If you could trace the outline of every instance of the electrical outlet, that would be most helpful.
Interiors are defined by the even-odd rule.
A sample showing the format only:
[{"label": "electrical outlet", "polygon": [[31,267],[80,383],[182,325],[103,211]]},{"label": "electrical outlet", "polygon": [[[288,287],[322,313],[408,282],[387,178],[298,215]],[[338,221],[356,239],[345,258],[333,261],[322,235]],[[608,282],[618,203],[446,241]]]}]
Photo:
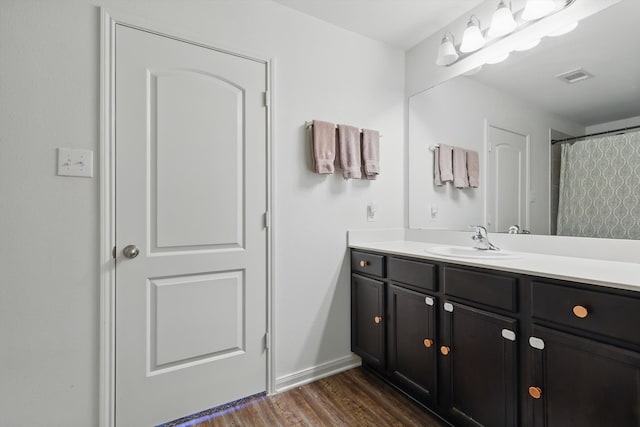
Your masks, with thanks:
[{"label": "electrical outlet", "polygon": [[377,207],[375,203],[373,202],[369,202],[367,206],[367,221],[369,222],[373,222],[377,221]]}]

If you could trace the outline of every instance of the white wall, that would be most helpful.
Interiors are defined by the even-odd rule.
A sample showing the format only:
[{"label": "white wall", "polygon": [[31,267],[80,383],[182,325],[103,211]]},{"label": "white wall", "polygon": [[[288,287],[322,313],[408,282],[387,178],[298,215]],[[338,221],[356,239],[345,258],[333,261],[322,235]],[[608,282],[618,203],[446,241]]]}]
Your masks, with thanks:
[{"label": "white wall", "polygon": [[[2,274],[0,297],[0,426],[96,426],[98,413],[99,225],[99,173],[92,179],[55,177],[56,146],[93,149],[99,161],[99,3],[199,36],[212,44],[276,59],[274,116],[276,275],[275,279],[277,372],[279,378],[350,355],[349,270],[346,255],[346,229],[404,226],[404,53],[400,51],[301,14],[267,0],[138,2],[85,0],[46,1],[2,0],[0,7],[0,270]],[[308,141],[305,136],[304,121],[316,118],[378,129],[384,134],[381,146],[381,175],[377,181],[345,181],[338,175],[325,177],[310,173]],[[367,224],[364,211],[369,200],[378,204],[378,222]]]},{"label": "white wall", "polygon": [[[477,82],[468,77],[458,77],[410,98],[409,107],[409,228],[440,228],[456,230],[465,230],[469,224],[484,224],[484,208],[486,193],[486,171],[487,159],[485,141],[486,137],[485,120],[488,124],[529,136],[530,152],[530,231],[539,234],[549,234],[550,151],[549,128],[572,134],[580,134],[584,131],[583,127],[560,117],[546,112],[513,96]],[[433,154],[427,147],[439,143],[458,146],[478,151],[480,155],[480,188],[459,190],[449,184],[439,187],[433,185]],[[439,211],[435,218],[431,216],[431,206],[437,206]]]},{"label": "white wall", "polygon": [[608,131],[615,129],[619,129],[627,127],[640,126],[640,116],[637,116],[629,118],[593,125],[587,126],[584,133],[588,134]]}]

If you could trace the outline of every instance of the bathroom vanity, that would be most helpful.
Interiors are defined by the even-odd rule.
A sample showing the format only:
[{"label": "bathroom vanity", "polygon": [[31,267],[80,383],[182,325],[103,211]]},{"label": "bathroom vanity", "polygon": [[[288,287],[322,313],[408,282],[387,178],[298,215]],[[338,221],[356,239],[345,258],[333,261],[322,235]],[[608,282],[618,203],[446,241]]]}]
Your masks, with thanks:
[{"label": "bathroom vanity", "polygon": [[[361,357],[364,366],[456,426],[544,426],[555,427],[578,426],[640,426],[640,295],[629,282],[616,283],[616,271],[605,271],[610,264],[599,264],[596,260],[549,257],[549,265],[563,263],[568,272],[559,279],[557,271],[550,275],[545,270],[544,255],[530,254],[531,262],[513,260],[483,261],[441,257],[427,253],[424,248],[430,245],[413,242],[351,244],[351,350]],[[581,266],[611,276],[611,282],[599,278],[587,281],[582,274],[573,281],[570,271]],[[621,273],[627,276],[639,266],[624,264],[629,270]]]}]

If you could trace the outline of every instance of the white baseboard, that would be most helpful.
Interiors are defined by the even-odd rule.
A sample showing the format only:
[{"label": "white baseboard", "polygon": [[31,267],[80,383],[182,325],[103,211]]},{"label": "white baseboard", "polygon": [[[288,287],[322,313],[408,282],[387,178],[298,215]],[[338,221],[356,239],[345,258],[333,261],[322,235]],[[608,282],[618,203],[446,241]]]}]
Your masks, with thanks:
[{"label": "white baseboard", "polygon": [[276,394],[305,384],[345,371],[360,366],[362,362],[358,356],[354,354],[337,359],[290,374],[280,377],[276,379]]}]

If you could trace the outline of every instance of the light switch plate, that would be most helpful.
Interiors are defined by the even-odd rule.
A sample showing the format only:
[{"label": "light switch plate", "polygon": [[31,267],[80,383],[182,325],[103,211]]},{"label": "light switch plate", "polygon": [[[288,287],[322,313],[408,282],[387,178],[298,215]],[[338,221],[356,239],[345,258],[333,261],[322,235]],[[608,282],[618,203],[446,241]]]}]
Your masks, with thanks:
[{"label": "light switch plate", "polygon": [[63,148],[58,148],[58,166],[57,175],[62,176],[93,177],[93,152],[89,150],[82,150]]}]

